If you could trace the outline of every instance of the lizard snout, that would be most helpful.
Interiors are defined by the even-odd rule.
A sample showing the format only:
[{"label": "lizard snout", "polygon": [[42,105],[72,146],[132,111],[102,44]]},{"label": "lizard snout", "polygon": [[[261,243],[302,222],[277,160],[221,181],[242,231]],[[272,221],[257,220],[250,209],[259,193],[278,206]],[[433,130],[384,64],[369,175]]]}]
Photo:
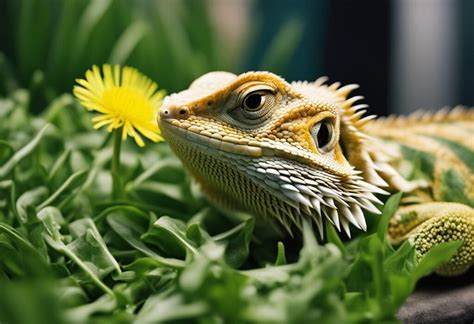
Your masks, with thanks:
[{"label": "lizard snout", "polygon": [[172,104],[168,104],[170,105],[163,105],[160,109],[160,118],[163,119],[184,119],[188,117],[189,115],[189,108],[186,106],[179,106]]}]

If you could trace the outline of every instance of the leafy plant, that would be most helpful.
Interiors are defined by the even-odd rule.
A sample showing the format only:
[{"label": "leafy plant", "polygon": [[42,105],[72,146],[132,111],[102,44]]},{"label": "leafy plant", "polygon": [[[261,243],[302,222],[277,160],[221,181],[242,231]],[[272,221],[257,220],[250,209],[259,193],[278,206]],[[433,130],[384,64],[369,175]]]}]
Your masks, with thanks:
[{"label": "leafy plant", "polygon": [[[51,318],[77,322],[106,320],[143,323],[152,321],[219,322],[284,322],[293,323],[322,321],[326,323],[394,321],[396,311],[415,287],[416,281],[453,255],[460,242],[438,245],[421,260],[417,260],[409,241],[395,251],[385,240],[388,221],[398,205],[400,195],[395,195],[386,203],[376,232],[358,237],[349,243],[342,242],[331,226],[327,226],[328,243],[319,245],[310,226],[306,224],[301,249],[290,241],[284,244],[276,233],[263,237],[255,220],[247,215],[222,213],[210,206],[190,184],[190,180],[165,143],[156,144],[149,149],[139,151],[127,141],[123,147],[121,173],[124,193],[120,200],[111,200],[111,183],[110,166],[112,155],[106,135],[92,130],[86,112],[65,95],[59,102],[54,102],[38,117],[30,116],[24,103],[28,94],[21,90],[1,101],[3,120],[9,121],[1,128],[0,165],[0,284],[4,293],[0,294],[0,321],[5,323],[46,321]],[[51,301],[43,307],[44,297]]]}]

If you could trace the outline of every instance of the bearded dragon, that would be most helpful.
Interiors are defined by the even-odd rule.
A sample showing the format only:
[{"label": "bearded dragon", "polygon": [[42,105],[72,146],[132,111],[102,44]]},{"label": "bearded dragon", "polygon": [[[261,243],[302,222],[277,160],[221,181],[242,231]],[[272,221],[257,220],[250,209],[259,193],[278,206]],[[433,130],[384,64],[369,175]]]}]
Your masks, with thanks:
[{"label": "bearded dragon", "polygon": [[463,274],[474,262],[474,110],[460,107],[442,110],[435,113],[416,113],[407,117],[376,118],[372,116],[365,116],[367,105],[359,103],[364,97],[348,95],[359,86],[353,84],[342,86],[338,83],[327,84],[327,77],[320,78],[313,82],[300,81],[289,83],[277,75],[267,72],[250,72],[239,75],[226,72],[211,72],[195,80],[188,89],[168,96],[160,109],[158,121],[163,136],[211,200],[226,208],[246,211],[256,216],[274,220],[290,232],[302,228],[303,220],[310,220],[323,236],[323,222],[329,222],[350,237],[350,225],[365,231],[367,227],[364,212],[379,213],[380,198],[392,192],[404,191],[402,205],[391,220],[388,235],[392,244],[399,244],[408,239],[414,243],[417,255],[421,256],[437,243],[454,240],[463,240],[463,245],[449,262],[439,268],[437,272],[444,275]]}]

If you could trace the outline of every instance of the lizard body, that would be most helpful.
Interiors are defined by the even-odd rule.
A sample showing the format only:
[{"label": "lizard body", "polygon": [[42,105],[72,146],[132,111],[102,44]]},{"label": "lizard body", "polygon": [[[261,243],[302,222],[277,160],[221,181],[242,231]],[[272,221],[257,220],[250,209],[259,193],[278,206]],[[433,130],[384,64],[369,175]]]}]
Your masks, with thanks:
[{"label": "lizard body", "polygon": [[389,236],[394,245],[411,238],[420,256],[438,240],[428,238],[441,227],[448,225],[450,234],[442,235],[440,240],[464,239],[464,244],[453,259],[438,271],[443,274],[451,275],[465,272],[473,262],[474,250],[474,145],[474,111],[460,108],[425,115],[374,120],[374,116],[364,117],[366,105],[358,103],[363,97],[348,95],[357,85],[325,84],[326,78],[321,78],[313,82],[289,82],[269,72],[250,72],[239,75],[225,72],[211,72],[194,81],[187,90],[168,96],[161,107],[158,121],[163,135],[211,200],[225,207],[249,212],[255,215],[275,220],[291,233],[296,228],[300,230],[305,219],[312,220],[323,236],[323,222],[328,221],[350,237],[350,224],[362,230],[366,230],[364,211],[379,213],[377,205],[382,203],[377,196],[397,191],[405,192],[402,206],[390,223]]}]

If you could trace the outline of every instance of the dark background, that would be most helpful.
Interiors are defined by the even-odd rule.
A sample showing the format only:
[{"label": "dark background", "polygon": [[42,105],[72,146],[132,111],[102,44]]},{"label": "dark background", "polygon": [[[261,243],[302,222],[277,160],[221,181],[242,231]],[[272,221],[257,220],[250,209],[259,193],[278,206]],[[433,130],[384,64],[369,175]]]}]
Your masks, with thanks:
[{"label": "dark background", "polygon": [[[281,0],[262,0],[257,3],[258,12],[264,12],[264,31],[260,37],[260,45],[254,49],[250,66],[271,38],[276,26],[290,17],[298,17],[304,24],[302,38],[284,73],[289,80],[306,79],[311,80],[320,75],[327,75],[333,81],[339,81],[343,83],[358,83],[361,87],[357,93],[364,95],[372,110],[378,114],[405,113],[421,108],[428,109],[437,109],[443,106],[460,104],[474,106],[474,1],[464,0],[443,1],[433,0],[406,0],[352,1],[348,0],[322,1],[301,0],[292,2]],[[403,58],[397,57],[406,35],[400,35],[400,29],[410,32],[417,28],[423,28],[423,21],[430,21],[443,29],[449,29],[449,33],[439,36],[440,45],[449,55],[431,63],[435,68],[439,65],[449,65],[453,67],[449,81],[445,74],[437,74],[435,69],[431,74],[438,79],[437,87],[425,88],[419,83],[419,89],[412,89],[419,95],[412,95],[396,88],[415,75],[421,82],[430,81],[422,75],[415,62],[424,58],[414,51],[422,50],[423,44]],[[416,17],[419,23],[412,26],[399,26],[405,22],[400,6],[406,11],[415,10],[422,14]],[[443,16],[450,21],[439,20],[431,16],[433,11],[449,11]],[[439,30],[430,30],[428,23],[428,28],[417,33],[423,37],[429,37]],[[404,65],[409,74],[397,75],[400,65]],[[440,87],[449,88],[448,95],[439,96]],[[417,54],[422,57],[411,60],[410,54]],[[408,97],[400,100],[397,96]]]}]

